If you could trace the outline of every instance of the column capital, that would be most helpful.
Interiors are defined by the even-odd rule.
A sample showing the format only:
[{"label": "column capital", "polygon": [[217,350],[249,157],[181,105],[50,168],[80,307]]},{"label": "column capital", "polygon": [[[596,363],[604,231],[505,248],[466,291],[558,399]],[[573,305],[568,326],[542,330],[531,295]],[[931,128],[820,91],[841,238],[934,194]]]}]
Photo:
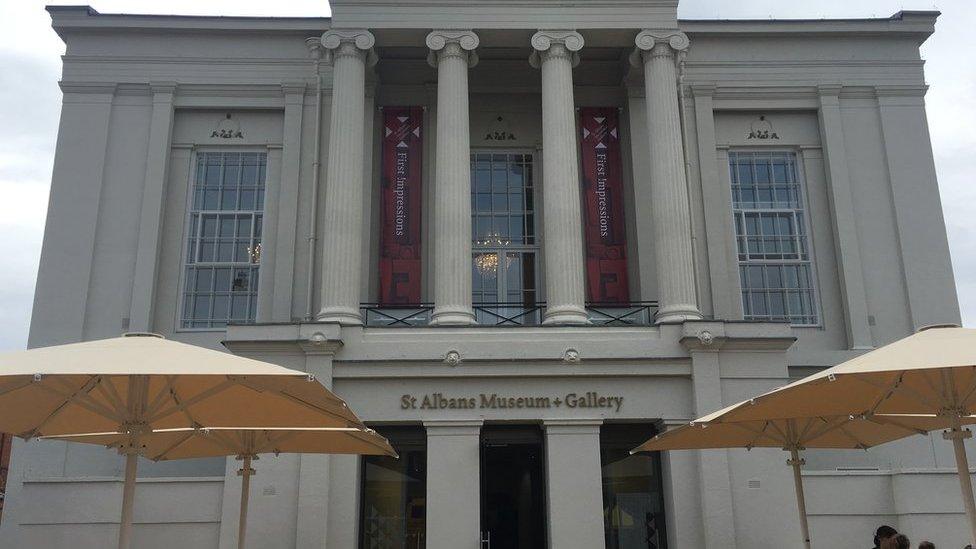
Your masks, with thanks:
[{"label": "column capital", "polygon": [[690,46],[690,41],[687,35],[683,32],[671,30],[642,30],[635,38],[636,49],[630,57],[631,64],[637,67],[642,66],[641,59],[645,60],[658,56],[674,56],[683,57]]},{"label": "column capital", "polygon": [[445,57],[457,57],[465,59],[469,67],[474,67],[478,61],[478,57],[474,50],[480,45],[480,40],[477,34],[470,30],[434,30],[427,35],[426,44],[430,51],[428,55],[428,63],[435,68],[439,60]]},{"label": "column capital", "polygon": [[542,61],[552,58],[559,58],[564,57],[570,59],[574,67],[579,63],[579,51],[583,48],[585,41],[581,34],[574,30],[540,30],[532,36],[530,43],[533,49],[529,62],[535,68],[540,68]]},{"label": "column capital", "polygon": [[371,66],[377,62],[378,58],[373,48],[375,44],[375,36],[367,29],[333,29],[324,33],[321,38],[321,44],[330,54],[331,59],[342,56],[352,56],[362,59]]}]

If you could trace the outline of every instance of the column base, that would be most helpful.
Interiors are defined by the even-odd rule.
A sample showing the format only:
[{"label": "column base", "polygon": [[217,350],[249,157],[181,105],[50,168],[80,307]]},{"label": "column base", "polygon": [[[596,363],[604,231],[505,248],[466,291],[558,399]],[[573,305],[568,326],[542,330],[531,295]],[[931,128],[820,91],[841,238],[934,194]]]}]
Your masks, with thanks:
[{"label": "column base", "polygon": [[655,317],[655,324],[660,324],[681,323],[687,321],[702,320],[703,316],[696,306],[689,304],[672,305],[659,309]]},{"label": "column base", "polygon": [[329,306],[323,307],[316,317],[316,321],[321,322],[328,322],[339,323],[340,325],[357,326],[362,326],[364,323],[360,310],[342,306]]},{"label": "column base", "polygon": [[435,307],[431,317],[430,325],[435,326],[465,326],[476,325],[477,321],[472,309],[463,307]]},{"label": "column base", "polygon": [[543,325],[587,325],[591,323],[585,308],[574,305],[562,305],[554,307],[547,307],[544,316]]}]

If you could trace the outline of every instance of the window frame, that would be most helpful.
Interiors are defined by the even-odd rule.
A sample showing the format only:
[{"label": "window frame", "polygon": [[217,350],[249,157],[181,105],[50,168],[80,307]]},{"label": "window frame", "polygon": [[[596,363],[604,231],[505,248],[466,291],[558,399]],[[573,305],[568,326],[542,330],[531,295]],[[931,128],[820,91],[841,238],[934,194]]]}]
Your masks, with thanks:
[{"label": "window frame", "polygon": [[[519,255],[520,261],[524,263],[526,254],[533,253],[532,266],[534,274],[534,286],[532,290],[535,296],[533,304],[543,302],[544,283],[541,278],[541,261],[544,245],[541,234],[539,190],[540,179],[539,174],[540,167],[537,151],[531,148],[478,148],[472,147],[469,153],[470,162],[474,164],[476,155],[517,155],[530,157],[531,171],[531,191],[533,207],[531,211],[532,219],[534,244],[513,243],[480,247],[476,246],[474,236],[476,213],[475,206],[471,208],[472,231],[471,240],[471,276],[474,277],[474,260],[477,255],[494,254],[500,266],[510,252]],[[496,303],[509,303],[508,298],[509,291],[507,277],[496,276]],[[501,308],[506,316],[517,313],[514,305]],[[470,194],[474,197],[477,193],[474,168],[472,169],[472,188]],[[474,289],[472,287],[472,298],[474,303],[482,303],[489,307],[490,302],[475,300]],[[530,211],[523,207],[524,212]],[[494,214],[493,208],[490,213]]]},{"label": "window frame", "polygon": [[[820,329],[824,328],[824,313],[821,302],[820,285],[815,248],[814,234],[812,230],[810,193],[806,175],[805,157],[801,147],[791,146],[770,145],[766,147],[730,147],[726,150],[729,190],[729,207],[732,225],[733,264],[738,284],[738,299],[742,307],[743,318],[750,322],[788,322],[769,319],[746,319],[745,305],[743,301],[743,293],[744,287],[741,267],[745,265],[765,266],[770,265],[809,265],[811,304],[816,323],[796,323],[788,321],[792,328]],[[737,208],[732,187],[735,183],[730,164],[731,159],[738,154],[785,154],[792,155],[797,189],[796,196],[799,201],[799,207],[793,208],[771,207],[767,209],[751,208]],[[749,259],[748,248],[745,260],[740,259],[739,243],[740,237],[736,225],[739,214],[750,213],[787,213],[792,213],[795,229],[802,229],[807,242],[805,259]],[[802,213],[802,226],[797,223],[797,211]],[[797,233],[795,239],[799,247],[801,233]],[[744,234],[741,238],[747,238]]]},{"label": "window frame", "polygon": [[[264,234],[266,227],[268,192],[270,173],[271,154],[267,146],[253,145],[223,146],[194,146],[190,155],[184,204],[184,216],[180,250],[177,292],[177,301],[174,331],[178,333],[189,332],[205,333],[211,332],[225,332],[227,327],[187,327],[183,326],[188,279],[187,268],[191,266],[188,260],[190,249],[190,231],[193,214],[199,214],[201,222],[204,215],[238,215],[249,212],[252,216],[251,230],[252,240],[254,232],[253,216],[259,211],[262,218],[262,247],[264,243]],[[194,213],[193,208],[198,160],[202,154],[242,154],[245,153],[265,154],[265,170],[263,206],[261,210],[201,210]],[[226,266],[232,268],[242,264],[233,262],[208,262],[207,266]],[[259,301],[259,286],[256,284],[254,292],[255,318],[259,312],[257,309]],[[260,281],[262,274],[261,269],[262,263],[258,261],[256,265],[258,276],[256,280]]]}]

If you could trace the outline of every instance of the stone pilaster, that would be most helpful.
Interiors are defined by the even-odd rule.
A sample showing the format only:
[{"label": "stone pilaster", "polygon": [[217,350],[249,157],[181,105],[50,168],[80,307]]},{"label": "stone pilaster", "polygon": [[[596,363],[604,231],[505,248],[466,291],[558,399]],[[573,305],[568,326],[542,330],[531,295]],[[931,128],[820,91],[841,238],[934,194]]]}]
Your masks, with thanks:
[{"label": "stone pilaster", "polygon": [[584,39],[578,32],[562,30],[541,30],[532,37],[531,42],[534,51],[530,59],[532,65],[542,70],[542,83],[544,225],[543,229],[545,250],[547,305],[544,324],[587,324],[588,320],[585,305],[581,202],[580,197],[573,78],[573,68],[579,61],[578,51],[584,46]]},{"label": "stone pilaster", "polygon": [[472,242],[470,195],[470,132],[468,82],[468,69],[476,64],[477,56],[474,51],[480,42],[478,36],[471,31],[435,30],[427,36],[426,42],[431,51],[427,59],[438,71],[436,121],[435,179],[433,193],[434,283],[434,308],[431,323],[435,325],[468,325],[476,322],[472,307],[471,268]]},{"label": "stone pilaster", "polygon": [[600,427],[603,420],[595,419],[584,420],[549,420],[543,422],[546,440],[547,498],[550,516],[548,522],[550,546],[554,548],[563,547],[575,547],[593,549],[605,549],[602,490],[600,444]]},{"label": "stone pilaster", "polygon": [[363,324],[359,308],[362,271],[362,230],[364,174],[365,77],[366,65],[376,61],[372,48],[375,42],[374,36],[367,30],[331,30],[322,35],[322,44],[330,53],[333,63],[333,88],[327,177],[324,197],[325,209],[322,267],[321,309],[317,317],[320,321],[354,325]]},{"label": "stone pilaster", "polygon": [[675,31],[645,31],[637,34],[636,43],[645,78],[651,176],[652,225],[655,242],[655,261],[659,292],[658,323],[677,322],[702,318],[697,301],[689,202],[678,100],[676,60],[678,56],[683,56],[690,44],[686,34]]},{"label": "stone pilaster", "polygon": [[427,479],[426,494],[426,548],[431,549],[478,549],[482,547],[481,538],[480,482],[479,471],[481,444],[480,433],[483,420],[464,420],[452,421],[425,421],[427,436],[427,469],[430,473]]}]

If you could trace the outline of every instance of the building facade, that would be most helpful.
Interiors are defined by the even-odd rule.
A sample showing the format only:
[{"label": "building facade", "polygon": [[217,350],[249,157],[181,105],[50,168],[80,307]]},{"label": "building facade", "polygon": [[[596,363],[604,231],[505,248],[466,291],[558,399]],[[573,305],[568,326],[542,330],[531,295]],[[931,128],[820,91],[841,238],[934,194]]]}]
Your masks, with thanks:
[{"label": "building facade", "polygon": [[[934,31],[936,12],[901,12],[887,19],[795,21],[678,21],[676,0],[505,0],[332,0],[332,18],[295,19],[102,15],[87,7],[50,7],[54,27],[67,45],[61,86],[64,98],[30,339],[33,347],[146,331],[315,373],[399,449],[401,460],[316,455],[263,456],[253,483],[248,541],[251,547],[412,548],[775,548],[793,545],[799,534],[790,473],[778,451],[708,451],[629,456],[628,450],[655,433],[935,324],[960,321],[924,106],[925,86],[919,47]],[[884,522],[950,546],[966,537],[953,483],[951,447],[936,437],[919,437],[865,452],[808,452],[806,474],[814,547],[858,547]],[[0,538],[2,547],[107,547],[118,529],[122,458],[99,447],[15,440]],[[239,486],[234,459],[142,464],[135,513],[137,547],[235,548]]]}]

